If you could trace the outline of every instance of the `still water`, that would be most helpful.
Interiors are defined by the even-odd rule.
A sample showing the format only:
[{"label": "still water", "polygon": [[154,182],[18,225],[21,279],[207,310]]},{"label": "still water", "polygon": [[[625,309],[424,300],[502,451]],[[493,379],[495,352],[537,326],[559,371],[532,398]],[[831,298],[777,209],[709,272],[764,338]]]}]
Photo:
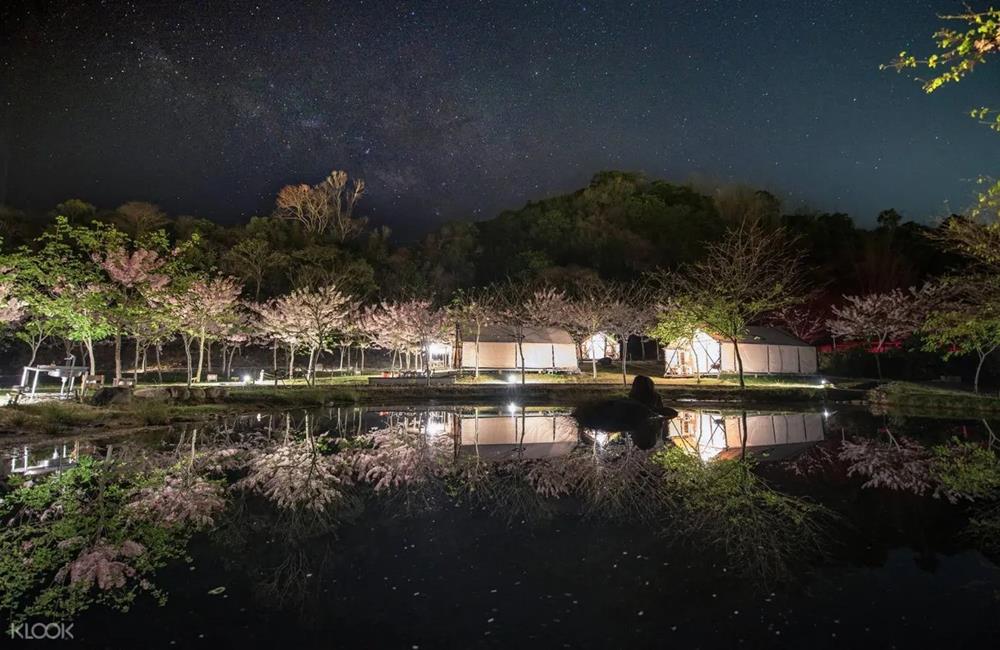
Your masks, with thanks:
[{"label": "still water", "polygon": [[[72,439],[0,449],[6,507],[7,544],[37,572],[28,579],[6,564],[0,571],[12,587],[2,614],[21,621],[71,620],[75,643],[86,647],[256,647],[260,646],[430,648],[507,647],[745,647],[832,648],[995,647],[1000,628],[1000,571],[989,517],[997,509],[992,472],[996,422],[893,418],[857,409],[767,412],[730,409],[680,409],[677,417],[627,430],[583,428],[567,408],[502,404],[482,407],[342,408],[283,414],[253,413],[203,426],[166,429],[127,439]],[[14,487],[58,481],[76,496],[48,505],[49,491],[10,505]]]}]

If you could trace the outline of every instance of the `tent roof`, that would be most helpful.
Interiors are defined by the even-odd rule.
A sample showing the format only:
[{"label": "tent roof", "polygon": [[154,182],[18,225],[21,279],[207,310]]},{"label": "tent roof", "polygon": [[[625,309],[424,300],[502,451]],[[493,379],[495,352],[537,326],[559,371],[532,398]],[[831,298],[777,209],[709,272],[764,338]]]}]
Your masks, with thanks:
[{"label": "tent roof", "polygon": [[[814,347],[809,344],[799,339],[786,331],[776,327],[768,326],[749,326],[747,329],[747,334],[740,338],[739,344],[764,344],[809,347]],[[718,340],[723,340],[719,336],[712,334],[712,336]]]},{"label": "tent roof", "polygon": [[[528,343],[575,344],[569,333],[562,329],[551,327],[527,327],[524,331],[525,337],[523,342]],[[488,325],[483,327],[480,334],[480,343],[496,342],[514,343],[510,330],[501,326]],[[475,326],[464,325],[461,329],[463,342],[475,342]]]}]

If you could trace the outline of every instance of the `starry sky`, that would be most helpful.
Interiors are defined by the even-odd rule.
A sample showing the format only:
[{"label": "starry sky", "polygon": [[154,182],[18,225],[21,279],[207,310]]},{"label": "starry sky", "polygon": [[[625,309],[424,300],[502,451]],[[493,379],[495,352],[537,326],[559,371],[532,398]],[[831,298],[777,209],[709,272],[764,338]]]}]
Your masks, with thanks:
[{"label": "starry sky", "polygon": [[174,214],[192,214],[227,223],[270,211],[275,193],[284,183],[320,181],[332,168],[345,169],[366,179],[365,212],[402,233],[420,232],[448,219],[484,219],[530,200],[578,188],[600,169],[624,169],[703,187],[736,182],[763,187],[782,197],[785,207],[847,212],[869,226],[880,209],[893,207],[915,220],[928,220],[970,204],[976,176],[997,173],[999,137],[965,116],[970,107],[1000,104],[1000,68],[985,66],[964,83],[926,97],[911,76],[878,69],[902,49],[929,50],[938,14],[961,11],[962,2],[903,0],[636,1],[380,1],[198,2],[173,1],[60,3],[12,0],[0,6],[0,203],[41,210],[74,196],[108,208],[128,200],[152,200]]}]

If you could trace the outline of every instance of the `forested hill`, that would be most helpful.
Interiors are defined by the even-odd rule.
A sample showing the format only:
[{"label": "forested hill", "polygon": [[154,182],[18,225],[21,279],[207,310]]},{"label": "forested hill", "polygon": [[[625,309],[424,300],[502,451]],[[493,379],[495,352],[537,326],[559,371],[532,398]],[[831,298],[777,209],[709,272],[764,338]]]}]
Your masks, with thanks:
[{"label": "forested hill", "polygon": [[431,275],[446,284],[485,284],[508,276],[543,276],[559,284],[569,284],[594,273],[609,278],[630,278],[653,268],[673,268],[699,258],[705,247],[743,219],[758,219],[774,226],[783,226],[799,237],[817,284],[839,291],[874,291],[909,285],[952,264],[926,236],[931,228],[907,221],[892,209],[881,212],[876,229],[860,229],[848,215],[837,213],[784,213],[779,201],[769,193],[740,186],[721,189],[709,195],[692,188],[625,172],[609,171],[596,174],[588,186],[572,193],[541,200],[478,223],[452,223],[427,236],[417,248]]},{"label": "forested hill", "polygon": [[[859,229],[847,214],[786,214],[774,195],[740,185],[707,192],[627,172],[609,171],[596,174],[587,187],[568,194],[539,200],[485,221],[457,221],[445,224],[410,245],[398,245],[385,228],[373,228],[360,217],[341,220],[349,232],[337,234],[337,229],[311,230],[292,217],[301,212],[296,205],[277,206],[273,215],[252,218],[248,224],[223,226],[208,219],[168,215],[150,203],[133,202],[105,210],[73,198],[42,214],[31,214],[0,206],[0,246],[5,250],[37,245],[35,238],[60,215],[77,225],[95,222],[109,223],[136,240],[161,227],[174,244],[198,235],[196,265],[204,270],[235,276],[244,282],[246,296],[256,300],[284,293],[293,288],[334,282],[354,295],[368,299],[406,295],[447,296],[459,288],[486,284],[506,278],[542,278],[567,287],[596,274],[611,279],[633,279],[652,268],[672,269],[699,258],[707,246],[720,239],[727,229],[749,219],[787,228],[800,239],[813,285],[827,288],[831,294],[871,292],[912,285],[953,265],[926,236],[931,228],[906,221],[892,209],[881,212],[876,229]],[[325,185],[286,187],[310,197],[325,189]]]}]

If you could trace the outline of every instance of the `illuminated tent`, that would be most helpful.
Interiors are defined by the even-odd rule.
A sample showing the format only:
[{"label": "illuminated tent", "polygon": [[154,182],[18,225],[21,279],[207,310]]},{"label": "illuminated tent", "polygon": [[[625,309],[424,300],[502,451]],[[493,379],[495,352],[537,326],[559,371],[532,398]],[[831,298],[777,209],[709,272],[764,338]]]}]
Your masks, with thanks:
[{"label": "illuminated tent", "polygon": [[580,348],[582,359],[586,360],[610,358],[611,359],[617,359],[620,357],[618,340],[612,335],[605,332],[599,332],[581,342]]},{"label": "illuminated tent", "polygon": [[[525,328],[522,346],[525,359],[525,370],[535,372],[579,372],[576,345],[567,331],[558,328],[544,327]],[[521,362],[518,346],[508,329],[495,326],[486,326],[481,329],[479,347],[479,368],[484,371],[499,370],[520,370]],[[476,354],[475,331],[474,327],[462,327],[460,354],[457,362],[461,368],[470,370],[476,368]]]},{"label": "illuminated tent", "polygon": [[[818,373],[816,348],[778,328],[765,326],[751,326],[739,342],[739,349],[745,374],[795,374],[810,375]],[[738,371],[733,342],[699,329],[692,341],[674,342],[663,349],[665,365],[665,375],[688,376],[698,374],[734,373]]]}]

